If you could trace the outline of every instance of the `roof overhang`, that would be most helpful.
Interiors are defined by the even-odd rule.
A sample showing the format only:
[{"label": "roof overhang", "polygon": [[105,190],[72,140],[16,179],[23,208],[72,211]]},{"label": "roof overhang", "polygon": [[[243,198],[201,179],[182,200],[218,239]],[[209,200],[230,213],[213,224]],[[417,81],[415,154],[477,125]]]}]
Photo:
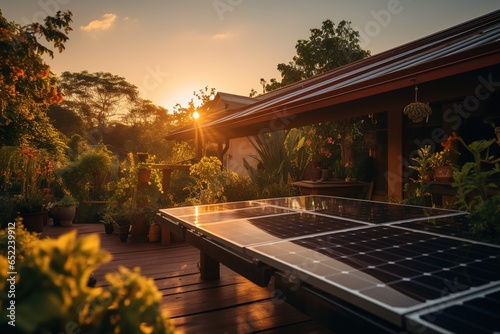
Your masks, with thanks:
[{"label": "roof overhang", "polygon": [[[347,65],[307,80],[302,81],[261,97],[259,101],[241,108],[230,115],[225,115],[199,126],[206,140],[216,141],[287,129],[303,125],[336,120],[402,108],[413,100],[413,87],[417,83],[426,102],[450,99],[474,94],[480,75],[495,75],[495,83],[500,80],[497,76],[500,72],[500,10],[478,19],[388,51]],[[167,138],[180,140],[193,139],[195,134],[194,126],[171,133]]]}]

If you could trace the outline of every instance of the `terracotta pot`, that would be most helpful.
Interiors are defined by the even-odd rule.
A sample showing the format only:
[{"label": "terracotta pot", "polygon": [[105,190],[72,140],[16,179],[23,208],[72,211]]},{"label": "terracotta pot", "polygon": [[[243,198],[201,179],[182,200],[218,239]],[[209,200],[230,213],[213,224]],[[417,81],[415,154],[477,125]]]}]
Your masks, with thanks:
[{"label": "terracotta pot", "polygon": [[452,166],[438,166],[434,168],[434,180],[440,183],[451,183],[453,180],[453,174],[454,170],[453,170]]},{"label": "terracotta pot", "polygon": [[149,230],[148,239],[151,242],[158,242],[160,239],[161,230],[161,226],[157,224],[152,224],[154,225],[151,225]]},{"label": "terracotta pot", "polygon": [[150,178],[151,172],[151,170],[147,169],[139,169],[138,172],[138,182],[143,183],[148,183]]},{"label": "terracotta pot", "polygon": [[321,179],[322,171],[321,169],[312,167],[310,170],[311,176],[311,180],[313,181],[317,181]]}]

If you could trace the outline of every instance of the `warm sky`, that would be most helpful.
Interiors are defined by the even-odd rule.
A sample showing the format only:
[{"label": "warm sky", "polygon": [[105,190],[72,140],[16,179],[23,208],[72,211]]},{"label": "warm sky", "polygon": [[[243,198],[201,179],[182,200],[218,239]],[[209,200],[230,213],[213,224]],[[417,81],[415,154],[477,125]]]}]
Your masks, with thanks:
[{"label": "warm sky", "polygon": [[57,75],[64,71],[108,72],[122,77],[139,88],[142,97],[171,110],[176,103],[186,106],[193,92],[209,85],[219,91],[248,96],[252,88],[261,93],[260,79],[281,78],[276,66],[280,63],[288,63],[296,53],[295,46],[298,39],[309,39],[311,28],[320,28],[323,21],[330,18],[335,24],[343,20],[350,21],[353,27],[362,34],[361,45],[375,54],[499,9],[500,1],[495,0],[234,0],[3,0],[0,8],[7,19],[22,24],[39,21],[48,15],[54,15],[57,10],[70,10],[73,14],[72,30],[64,52],[47,61]]}]

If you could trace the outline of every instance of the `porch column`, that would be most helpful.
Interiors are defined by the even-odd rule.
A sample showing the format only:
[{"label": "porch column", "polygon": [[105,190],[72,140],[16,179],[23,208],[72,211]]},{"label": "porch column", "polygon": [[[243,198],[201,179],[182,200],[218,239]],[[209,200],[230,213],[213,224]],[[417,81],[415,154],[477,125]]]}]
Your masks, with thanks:
[{"label": "porch column", "polygon": [[388,158],[388,169],[386,173],[386,178],[388,185],[388,196],[398,201],[401,201],[403,197],[403,167],[402,163],[404,160],[402,156],[403,148],[403,132],[402,134],[403,115],[402,110],[393,110],[388,112],[388,144],[387,142],[388,152],[387,156]]}]

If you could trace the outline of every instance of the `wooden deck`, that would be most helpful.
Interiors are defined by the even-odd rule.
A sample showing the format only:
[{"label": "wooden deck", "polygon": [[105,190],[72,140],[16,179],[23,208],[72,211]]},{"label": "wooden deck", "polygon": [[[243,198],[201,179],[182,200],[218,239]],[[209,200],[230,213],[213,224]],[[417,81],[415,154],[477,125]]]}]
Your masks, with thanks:
[{"label": "wooden deck", "polygon": [[143,275],[154,279],[158,288],[163,295],[162,306],[167,310],[177,330],[186,333],[331,333],[332,332],[283,301],[274,298],[272,284],[265,288],[260,287],[221,265],[221,279],[216,281],[201,281],[198,268],[199,251],[186,243],[179,243],[166,247],[158,243],[122,243],[116,234],[106,235],[102,224],[76,224],[72,227],[45,226],[43,236],[56,237],[72,229],[77,229],[79,235],[98,233],[101,240],[101,247],[113,254],[113,259],[99,268],[94,274],[98,286],[103,286],[105,273],[114,271],[120,265],[130,268],[140,267]]}]

